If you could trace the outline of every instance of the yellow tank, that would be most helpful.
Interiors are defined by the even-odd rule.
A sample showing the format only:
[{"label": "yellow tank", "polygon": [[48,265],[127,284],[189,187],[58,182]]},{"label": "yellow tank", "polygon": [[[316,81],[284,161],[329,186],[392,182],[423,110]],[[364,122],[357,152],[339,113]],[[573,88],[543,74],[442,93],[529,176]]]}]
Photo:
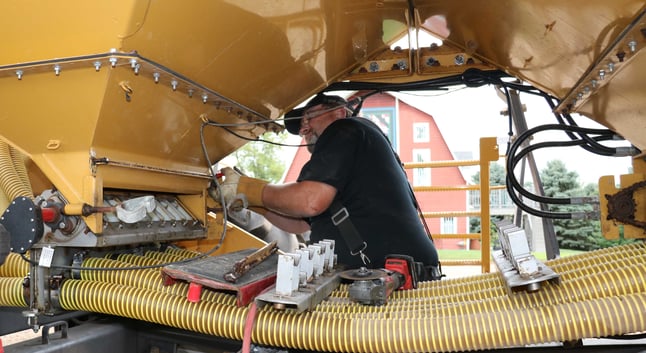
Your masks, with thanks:
[{"label": "yellow tank", "polygon": [[[462,74],[469,69],[498,70],[538,88],[558,99],[557,112],[579,113],[611,129],[641,150],[646,150],[646,84],[646,5],[643,0],[516,0],[512,1],[452,0],[65,0],[2,0],[0,6],[3,39],[0,64],[0,207],[19,195],[44,192],[73,209],[78,226],[66,234],[66,225],[53,224],[44,240],[68,249],[56,252],[61,263],[70,264],[90,247],[120,248],[189,239],[183,246],[205,251],[215,247],[226,253],[260,243],[236,228],[226,229],[230,243],[219,244],[222,220],[206,216],[211,165],[267,131],[282,132],[281,116],[317,92],[340,83],[393,84],[410,83]],[[67,280],[56,295],[59,272],[31,264],[31,298],[25,299],[24,269],[3,281],[0,292],[6,306],[26,306],[40,313],[53,311],[49,298],[60,298],[60,309],[103,312],[238,340],[246,327],[257,342],[273,346],[326,351],[450,351],[498,348],[645,331],[643,245],[595,253],[593,263],[584,258],[551,262],[566,275],[565,289],[550,285],[548,295],[507,296],[498,277],[435,282],[404,294],[382,312],[362,312],[346,300],[343,286],[334,298],[311,313],[299,315],[263,308],[254,326],[248,324],[249,310],[206,301],[196,306],[186,305],[184,298],[154,287],[144,304],[163,310],[156,322],[141,305],[141,277],[127,278],[127,271],[108,272],[116,276],[103,282],[72,279],[69,269],[61,270]],[[83,213],[83,206],[102,206],[131,191],[134,195],[153,194],[186,218],[176,224],[157,220],[153,230]],[[646,179],[646,164],[636,157],[634,175],[622,178],[619,189]],[[635,192],[637,216],[644,220],[646,191]],[[602,232],[610,238],[620,237],[617,222],[605,222]],[[442,46],[421,45],[424,31],[442,40]],[[617,193],[614,179],[603,179],[601,192]],[[644,237],[643,229],[627,227],[624,235]],[[408,48],[392,48],[393,43],[408,34]],[[35,260],[43,250],[42,243],[29,254]],[[205,322],[190,321],[199,310]],[[29,169],[20,168],[25,157]]]}]

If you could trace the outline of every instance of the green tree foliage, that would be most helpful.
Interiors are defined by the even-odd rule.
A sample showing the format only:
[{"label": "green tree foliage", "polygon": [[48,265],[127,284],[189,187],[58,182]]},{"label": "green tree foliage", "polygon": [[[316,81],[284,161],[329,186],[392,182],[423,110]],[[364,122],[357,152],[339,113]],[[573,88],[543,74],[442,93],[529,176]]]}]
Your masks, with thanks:
[{"label": "green tree foliage", "polygon": [[[578,180],[579,176],[575,171],[568,171],[564,163],[559,160],[553,160],[548,162],[546,168],[541,171],[541,180],[544,188],[545,196],[553,198],[565,198],[577,196],[588,196],[583,194],[584,189],[581,186]],[[595,230],[594,221],[590,221],[577,219],[553,219],[554,226],[559,247],[566,249],[589,250],[597,248],[595,240]],[[592,211],[591,207],[587,206],[557,205],[552,204],[548,206],[550,211],[564,213]],[[591,191],[588,187],[587,191]]]},{"label": "green tree foliage", "polygon": [[[601,235],[600,221],[596,220],[566,219],[554,219],[554,226],[559,246],[564,249],[583,250],[593,250],[631,241],[621,239],[617,241],[608,241]],[[557,198],[580,197],[599,197],[598,186],[594,184],[581,185],[576,172],[568,171],[564,163],[559,160],[548,161],[548,165],[541,172],[541,179],[544,188],[545,196]],[[589,212],[593,210],[592,205],[550,205],[548,210],[556,212]]]},{"label": "green tree foliage", "polygon": [[274,183],[279,181],[283,175],[286,167],[286,161],[281,157],[282,150],[280,144],[284,142],[287,137],[286,133],[277,134],[271,133],[266,133],[261,138],[274,143],[258,141],[250,142],[235,151],[232,155],[236,160],[236,164],[246,175],[268,181]]},{"label": "green tree foliage", "polygon": [[[490,163],[490,185],[505,185],[506,176],[506,172],[504,167],[500,164],[496,163]],[[480,184],[480,170],[471,177],[473,184]]]}]

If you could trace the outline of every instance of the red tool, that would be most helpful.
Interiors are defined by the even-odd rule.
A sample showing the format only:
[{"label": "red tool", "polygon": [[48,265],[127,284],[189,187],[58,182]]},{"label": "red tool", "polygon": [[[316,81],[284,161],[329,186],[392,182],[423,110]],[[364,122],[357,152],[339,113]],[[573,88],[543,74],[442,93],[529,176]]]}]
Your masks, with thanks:
[{"label": "red tool", "polygon": [[404,289],[404,290],[417,288],[418,279],[417,278],[417,272],[415,269],[415,263],[414,259],[410,256],[406,255],[394,254],[386,256],[385,265],[385,269],[388,270],[400,273],[404,276],[404,282],[401,286],[395,289]]},{"label": "red tool", "polygon": [[369,269],[362,267],[358,269],[345,271],[339,275],[343,278],[354,282],[348,286],[349,295],[351,299],[362,304],[379,306],[386,304],[389,297],[393,291],[401,289],[412,289],[417,287],[417,273],[415,269],[416,264],[411,256],[398,255],[387,255],[385,263],[385,269]]}]

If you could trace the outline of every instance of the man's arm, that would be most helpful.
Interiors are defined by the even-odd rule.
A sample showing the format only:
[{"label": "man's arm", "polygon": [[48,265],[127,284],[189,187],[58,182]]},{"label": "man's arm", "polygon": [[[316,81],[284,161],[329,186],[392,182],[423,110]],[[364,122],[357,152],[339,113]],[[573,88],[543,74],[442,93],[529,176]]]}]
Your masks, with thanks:
[{"label": "man's arm", "polygon": [[324,212],[331,204],[336,194],[337,190],[332,186],[321,182],[313,181],[302,181],[278,185],[269,184],[262,190],[262,199],[264,207],[277,213],[296,218],[312,217]]},{"label": "man's arm", "polygon": [[300,218],[294,218],[279,214],[272,211],[267,211],[264,215],[265,218],[276,227],[284,231],[291,233],[297,234],[301,234],[306,232],[310,230],[310,226],[304,219]]}]

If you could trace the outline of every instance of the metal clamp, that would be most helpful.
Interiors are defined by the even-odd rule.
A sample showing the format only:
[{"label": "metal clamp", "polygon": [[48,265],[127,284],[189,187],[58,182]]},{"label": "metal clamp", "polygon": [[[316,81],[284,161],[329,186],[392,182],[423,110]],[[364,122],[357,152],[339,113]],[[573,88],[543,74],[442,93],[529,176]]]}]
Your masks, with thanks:
[{"label": "metal clamp", "polygon": [[364,265],[371,263],[371,262],[368,256],[363,252],[367,247],[367,244],[364,240],[362,248],[357,251],[352,251],[351,249],[350,253],[352,256],[356,256],[359,255]]}]

